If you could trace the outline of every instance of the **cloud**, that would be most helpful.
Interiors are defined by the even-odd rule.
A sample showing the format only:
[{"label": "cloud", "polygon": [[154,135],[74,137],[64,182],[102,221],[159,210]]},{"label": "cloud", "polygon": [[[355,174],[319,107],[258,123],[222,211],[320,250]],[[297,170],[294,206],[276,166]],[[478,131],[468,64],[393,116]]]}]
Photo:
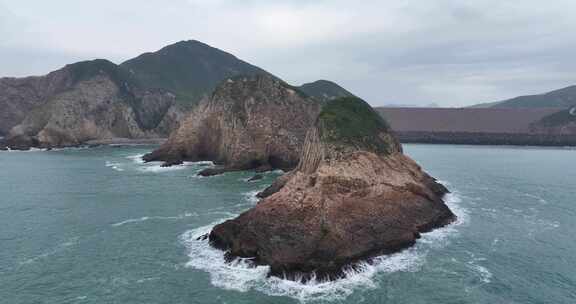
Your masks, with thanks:
[{"label": "cloud", "polygon": [[[10,38],[0,42],[1,64],[9,63],[12,57],[23,63],[17,53],[36,58],[48,53],[50,65],[37,60],[23,66],[22,71],[48,72],[48,68],[72,58],[105,57],[119,62],[146,51],[151,51],[178,40],[197,39],[232,53],[295,84],[322,78],[334,80],[373,104],[402,103],[428,104],[432,102],[447,106],[455,106],[502,99],[518,95],[543,92],[576,83],[572,55],[576,42],[571,33],[576,24],[571,12],[576,11],[576,3],[572,0],[556,0],[550,6],[535,0],[406,0],[402,1],[368,0],[354,3],[343,0],[291,0],[275,1],[253,0],[238,1],[226,0],[117,1],[103,0],[96,2],[61,0],[56,3],[27,0],[12,1],[0,0],[17,18],[6,24],[0,6],[0,34],[10,32]],[[21,75],[14,66],[1,72]],[[9,49],[4,41],[11,41]]]}]

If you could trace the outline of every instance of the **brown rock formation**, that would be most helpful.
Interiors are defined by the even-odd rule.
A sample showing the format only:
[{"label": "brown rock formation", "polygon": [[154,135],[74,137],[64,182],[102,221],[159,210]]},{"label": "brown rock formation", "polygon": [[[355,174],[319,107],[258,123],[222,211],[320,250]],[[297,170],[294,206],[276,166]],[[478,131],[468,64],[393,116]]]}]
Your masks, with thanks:
[{"label": "brown rock formation", "polygon": [[45,76],[37,77],[15,78],[0,78],[0,135],[7,135],[12,127],[20,123],[32,109],[45,103],[49,97],[54,95],[67,89],[72,85],[73,79],[66,69],[61,69]]},{"label": "brown rock formation", "polygon": [[[313,123],[321,105],[316,101],[307,97],[294,88],[271,76],[263,75],[229,79],[223,82],[209,98],[203,100],[182,123],[179,129],[173,133],[165,144],[155,151],[145,156],[144,161],[164,161],[168,164],[177,163],[183,160],[191,161],[211,160],[223,166],[216,171],[238,170],[260,168],[293,168],[298,162],[306,131]],[[214,169],[204,175],[212,175]]]},{"label": "brown rock formation", "polygon": [[344,98],[332,101],[325,105],[314,126],[308,131],[299,164],[295,170],[280,178],[264,196],[268,196],[255,207],[236,218],[216,226],[209,235],[212,245],[227,251],[229,257],[251,257],[258,264],[271,265],[271,275],[293,277],[297,274],[309,274],[313,272],[323,277],[334,278],[341,274],[342,267],[373,256],[395,252],[414,244],[420,233],[446,225],[456,218],[441,199],[447,190],[422,170],[413,160],[402,154],[401,147],[384,120],[364,102],[356,98]]},{"label": "brown rock formation", "polygon": [[[48,82],[47,88],[58,87],[40,96],[33,106],[28,107],[25,118],[10,130],[6,140],[7,145],[16,149],[26,149],[32,147],[55,147],[79,145],[91,140],[121,138],[152,138],[165,137],[178,123],[181,112],[174,107],[174,95],[161,89],[145,90],[138,87],[128,74],[112,63],[104,60],[95,60],[70,65],[55,73],[43,78],[29,80],[41,83]],[[56,79],[51,83],[51,79]]]}]

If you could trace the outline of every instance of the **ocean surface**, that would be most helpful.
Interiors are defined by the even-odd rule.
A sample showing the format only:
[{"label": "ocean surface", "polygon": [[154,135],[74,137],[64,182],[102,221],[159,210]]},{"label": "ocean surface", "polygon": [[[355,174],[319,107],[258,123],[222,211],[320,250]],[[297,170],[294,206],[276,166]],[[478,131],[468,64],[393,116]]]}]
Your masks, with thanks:
[{"label": "ocean surface", "polygon": [[24,152],[0,152],[0,304],[39,303],[135,303],[356,303],[576,303],[576,150],[564,149],[421,145],[405,145],[406,152],[453,191],[445,200],[460,219],[456,224],[424,235],[413,248],[385,257],[342,280],[331,282],[310,282],[306,284],[266,277],[266,267],[248,268],[241,262],[225,265],[222,253],[195,238],[209,231],[212,226],[236,215],[256,204],[255,193],[264,188],[281,172],[267,173],[262,181],[246,182],[253,173],[239,172],[206,178],[196,177],[196,173],[211,163],[192,163],[170,168],[162,168],[157,164],[143,164],[138,158],[154,147],[110,147]]}]

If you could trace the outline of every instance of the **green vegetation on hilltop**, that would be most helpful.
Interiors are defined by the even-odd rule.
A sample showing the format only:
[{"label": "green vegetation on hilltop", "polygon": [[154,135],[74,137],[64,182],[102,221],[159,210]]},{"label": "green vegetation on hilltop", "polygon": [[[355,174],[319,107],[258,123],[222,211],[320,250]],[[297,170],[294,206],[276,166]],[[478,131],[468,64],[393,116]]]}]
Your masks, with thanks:
[{"label": "green vegetation on hilltop", "polygon": [[107,75],[120,89],[122,94],[129,96],[131,95],[130,88],[136,86],[135,80],[129,73],[117,65],[105,59],[97,59],[95,60],[78,62],[76,63],[67,65],[64,69],[67,69],[72,77],[72,81],[75,83],[88,80],[98,75]]},{"label": "green vegetation on hilltop", "polygon": [[318,118],[322,140],[327,142],[341,144],[378,153],[388,154],[396,150],[397,144],[391,134],[391,130],[387,122],[367,103],[361,99],[354,97],[345,97],[332,100],[325,104]]},{"label": "green vegetation on hilltop", "polygon": [[546,127],[553,127],[565,125],[576,121],[576,107],[560,111],[547,116],[541,119],[538,123],[539,124]]},{"label": "green vegetation on hilltop", "polygon": [[481,107],[504,108],[565,108],[573,106],[576,106],[576,86],[571,86],[565,88],[553,91],[543,94],[521,96],[502,101],[475,105],[470,107]]},{"label": "green vegetation on hilltop", "polygon": [[155,53],[146,53],[125,62],[121,66],[134,75],[140,84],[147,88],[162,88],[173,92],[176,96],[176,101],[185,108],[193,107],[204,95],[211,93],[220,82],[227,78],[238,75],[246,75],[269,74],[269,73],[257,67],[247,63],[230,54],[197,41],[182,41],[165,47]]},{"label": "green vegetation on hilltop", "polygon": [[345,97],[355,97],[354,95],[337,84],[333,82],[325,80],[320,80],[313,82],[304,84],[297,88],[309,96],[316,98],[322,101],[326,101],[338,98]]},{"label": "green vegetation on hilltop", "polygon": [[104,74],[110,76],[115,83],[124,83],[130,80],[130,75],[125,71],[115,64],[107,60],[103,59],[95,59],[97,60],[84,61],[70,64],[65,67],[71,74],[75,82],[87,80],[99,74]]}]

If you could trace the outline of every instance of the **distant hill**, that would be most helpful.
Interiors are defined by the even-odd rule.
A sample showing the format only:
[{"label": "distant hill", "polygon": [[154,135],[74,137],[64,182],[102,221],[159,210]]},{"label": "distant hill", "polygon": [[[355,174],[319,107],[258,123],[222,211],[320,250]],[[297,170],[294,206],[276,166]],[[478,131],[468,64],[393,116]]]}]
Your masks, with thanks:
[{"label": "distant hill", "polygon": [[326,101],[342,97],[355,97],[354,95],[334,82],[326,80],[319,80],[314,82],[304,84],[297,88],[304,93],[309,96],[314,97],[318,99]]},{"label": "distant hill", "polygon": [[402,142],[445,144],[500,145],[528,145],[551,146],[576,146],[576,107],[571,109],[535,107],[530,108],[395,108],[376,108],[390,123],[392,127]]},{"label": "distant hill", "polygon": [[391,124],[394,130],[399,132],[414,131],[439,132],[464,132],[473,133],[477,132],[490,133],[530,133],[530,124],[558,111],[559,109],[551,108],[515,109],[483,108],[406,108],[380,107],[376,108]]},{"label": "distant hill", "polygon": [[495,106],[496,105],[500,103],[501,102],[489,102],[487,103],[476,104],[474,105],[466,107],[468,108],[490,108]]},{"label": "distant hill", "polygon": [[132,73],[138,82],[146,88],[161,88],[173,92],[176,96],[176,101],[179,105],[189,108],[196,104],[203,96],[213,91],[216,86],[224,79],[240,75],[271,75],[267,71],[243,61],[228,53],[195,40],[188,40],[169,45],[155,52],[146,53],[122,63],[120,66]]},{"label": "distant hill", "polygon": [[533,95],[521,96],[506,100],[497,102],[484,103],[471,106],[471,108],[568,108],[576,105],[576,86],[572,86],[538,95]]},{"label": "distant hill", "polygon": [[[576,134],[576,115],[574,112],[576,108],[576,86],[572,86],[538,95],[534,95],[522,96],[503,101],[490,103],[485,103],[472,106],[470,108],[514,109],[556,109],[555,111],[530,123],[529,126],[530,132],[537,133],[559,135]],[[509,120],[514,120],[514,117],[510,117]]]}]

